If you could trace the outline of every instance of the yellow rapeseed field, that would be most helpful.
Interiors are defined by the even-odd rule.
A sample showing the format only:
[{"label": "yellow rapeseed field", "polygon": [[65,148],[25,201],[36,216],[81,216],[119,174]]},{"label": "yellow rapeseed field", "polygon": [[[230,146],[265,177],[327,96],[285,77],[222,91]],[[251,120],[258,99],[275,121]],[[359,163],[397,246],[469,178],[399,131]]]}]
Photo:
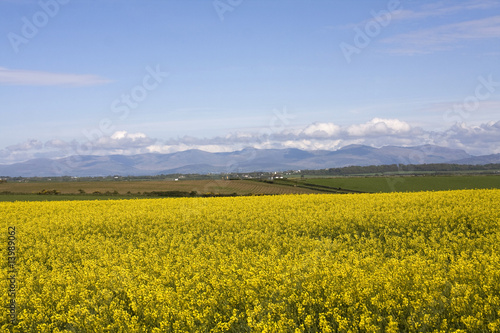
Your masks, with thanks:
[{"label": "yellow rapeseed field", "polygon": [[464,191],[342,195],[298,195],[216,198],[149,199],[112,201],[25,202],[0,203],[0,215],[5,253],[2,263],[2,332],[458,332],[500,332],[500,190],[468,190]]}]

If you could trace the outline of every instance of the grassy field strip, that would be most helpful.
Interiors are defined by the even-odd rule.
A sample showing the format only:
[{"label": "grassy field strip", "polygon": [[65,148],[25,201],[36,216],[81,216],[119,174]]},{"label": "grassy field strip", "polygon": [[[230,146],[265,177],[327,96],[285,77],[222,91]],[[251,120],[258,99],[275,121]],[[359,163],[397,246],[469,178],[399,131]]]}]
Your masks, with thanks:
[{"label": "grassy field strip", "polygon": [[[387,177],[347,177],[325,178],[281,179],[273,182],[267,181],[243,180],[192,180],[170,181],[108,181],[36,182],[14,182],[0,183],[0,201],[73,200],[112,199],[129,199],[142,196],[147,192],[162,191],[178,191],[200,195],[210,194],[231,195],[267,195],[290,194],[327,193],[350,193],[363,192],[367,193],[429,191],[448,190],[500,188],[500,175],[457,175],[452,176],[409,176]],[[56,190],[60,195],[36,195],[44,190],[50,192]]]},{"label": "grassy field strip", "polygon": [[394,177],[349,177],[327,178],[313,178],[297,181],[298,187],[302,183],[312,184],[331,187],[332,189],[339,188],[372,193],[383,192],[401,192],[424,191],[454,190],[467,189],[481,189],[500,188],[500,175],[470,175],[462,176],[416,176]]},{"label": "grassy field strip", "polygon": [[17,183],[12,182],[0,184],[0,192],[25,193],[38,193],[44,189],[49,190],[57,190],[64,194],[78,194],[80,189],[90,194],[96,191],[101,193],[117,191],[120,194],[156,191],[184,191],[188,192],[195,191],[199,193],[213,192],[214,193],[229,194],[233,193],[242,194],[254,193],[271,194],[300,193],[314,193],[314,191],[298,188],[291,188],[288,186],[251,182],[243,180],[186,180],[184,181],[112,181],[88,182],[47,182],[41,183],[37,182]]}]

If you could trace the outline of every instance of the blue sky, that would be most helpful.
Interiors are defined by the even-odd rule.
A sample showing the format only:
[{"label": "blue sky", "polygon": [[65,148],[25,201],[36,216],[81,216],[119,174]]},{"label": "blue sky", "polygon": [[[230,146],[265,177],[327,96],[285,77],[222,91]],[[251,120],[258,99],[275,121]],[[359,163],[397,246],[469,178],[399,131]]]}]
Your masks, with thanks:
[{"label": "blue sky", "polygon": [[463,149],[472,154],[500,154],[500,1],[478,0],[445,1],[375,0],[343,1],[311,0],[104,0],[0,0],[0,99],[0,163],[13,163],[37,157],[59,157],[82,154],[131,154],[149,152],[165,153],[194,148],[210,151],[232,151],[247,147],[268,148],[336,149],[349,144],[414,146],[428,143]]}]

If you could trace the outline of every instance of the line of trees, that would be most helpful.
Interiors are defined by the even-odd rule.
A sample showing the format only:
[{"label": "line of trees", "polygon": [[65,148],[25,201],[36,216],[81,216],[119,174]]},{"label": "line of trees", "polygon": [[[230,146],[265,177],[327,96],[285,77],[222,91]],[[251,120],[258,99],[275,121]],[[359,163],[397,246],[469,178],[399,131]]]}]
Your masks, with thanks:
[{"label": "line of trees", "polygon": [[302,170],[301,173],[311,175],[338,175],[371,174],[402,173],[409,173],[434,172],[438,173],[449,172],[469,172],[473,171],[482,172],[500,171],[500,164],[472,165],[447,164],[443,163],[441,164],[432,164],[404,165],[400,164],[369,166],[351,166],[339,168],[333,168],[317,170]]}]

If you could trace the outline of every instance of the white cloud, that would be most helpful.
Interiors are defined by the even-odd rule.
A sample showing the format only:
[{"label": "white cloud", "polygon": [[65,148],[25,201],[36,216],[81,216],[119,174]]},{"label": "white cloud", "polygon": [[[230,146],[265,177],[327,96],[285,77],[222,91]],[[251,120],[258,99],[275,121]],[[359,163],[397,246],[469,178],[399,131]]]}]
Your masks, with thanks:
[{"label": "white cloud", "polygon": [[466,150],[470,153],[478,155],[485,154],[500,153],[500,147],[498,144],[500,141],[500,121],[497,122],[491,121],[490,122],[481,124],[481,125],[468,126],[464,123],[458,123],[454,125],[447,130],[441,133],[436,133],[434,134],[436,142],[445,142],[448,147],[458,148]]},{"label": "white cloud", "polygon": [[71,144],[59,139],[55,139],[48,141],[45,143],[45,147],[48,148],[53,148],[57,149],[66,148],[70,148],[71,146]]},{"label": "white cloud", "polygon": [[16,86],[20,85],[35,86],[56,86],[60,85],[71,86],[87,86],[104,84],[110,82],[110,80],[95,75],[83,74],[78,74],[56,73],[39,71],[25,70],[17,70],[0,67],[0,85],[9,85]]},{"label": "white cloud", "polygon": [[403,121],[396,119],[387,119],[375,118],[370,121],[366,123],[349,126],[347,129],[347,133],[351,136],[359,137],[362,136],[374,136],[400,134],[404,134],[410,132],[411,128],[409,124]]},{"label": "white cloud", "polygon": [[117,150],[116,152],[125,150],[130,149],[138,149],[145,148],[155,143],[158,140],[147,137],[144,133],[129,133],[125,131],[117,131],[110,136],[104,136],[93,142],[91,144],[93,150]]},{"label": "white cloud", "polygon": [[408,55],[421,54],[428,54],[433,52],[454,49],[462,46],[461,42],[468,41],[488,39],[496,39],[500,38],[500,15],[490,17],[444,25],[436,27],[414,31],[383,39],[382,42],[391,46],[387,52],[394,54],[404,54]]},{"label": "white cloud", "polygon": [[19,144],[6,147],[7,150],[12,151],[22,151],[37,150],[42,148],[43,147],[43,143],[42,142],[35,139],[31,139],[29,140]]},{"label": "white cloud", "polygon": [[337,136],[341,134],[341,127],[333,123],[316,123],[311,125],[310,125],[305,128],[302,133],[308,136],[313,137],[330,137]]},{"label": "white cloud", "polygon": [[406,3],[399,8],[390,12],[383,10],[378,15],[373,15],[367,19],[357,23],[353,23],[335,27],[331,26],[326,28],[334,29],[338,28],[343,29],[352,29],[358,27],[363,27],[369,22],[375,20],[379,22],[390,20],[390,22],[399,21],[408,21],[427,20],[436,17],[441,18],[462,12],[470,12],[474,10],[491,10],[500,7],[500,3],[496,0],[469,0],[467,1],[438,1],[429,3],[425,3],[416,8],[419,4],[415,2],[413,8],[409,10],[409,3]]},{"label": "white cloud", "polygon": [[118,131],[114,133],[113,133],[110,138],[114,140],[118,140],[127,139],[134,141],[147,138],[147,136],[143,133],[128,133],[125,131]]},{"label": "white cloud", "polygon": [[195,144],[189,145],[180,143],[176,145],[170,145],[162,144],[158,143],[147,147],[147,152],[152,153],[159,153],[164,154],[171,153],[193,149],[196,149],[214,153],[219,152],[229,152],[245,148],[242,147],[236,150],[234,146],[229,145],[201,144]]},{"label": "white cloud", "polygon": [[498,1],[492,0],[472,0],[459,3],[454,2],[452,6],[442,1],[423,5],[422,7],[416,10],[405,9],[401,9],[394,12],[392,19],[397,20],[417,20],[426,19],[432,17],[440,17],[457,13],[462,11],[483,10],[499,7]]}]

